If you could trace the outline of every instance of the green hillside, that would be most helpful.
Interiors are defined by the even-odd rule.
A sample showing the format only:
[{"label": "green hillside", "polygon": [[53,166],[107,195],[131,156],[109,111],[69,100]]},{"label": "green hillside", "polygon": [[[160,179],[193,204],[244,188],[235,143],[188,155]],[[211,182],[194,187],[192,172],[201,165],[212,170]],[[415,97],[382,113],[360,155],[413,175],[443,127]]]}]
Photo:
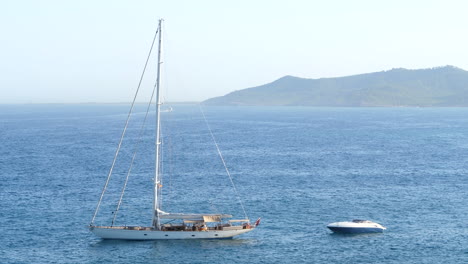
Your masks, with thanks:
[{"label": "green hillside", "polygon": [[419,106],[427,107],[432,106],[468,106],[468,71],[451,66],[414,70],[400,69],[336,78],[307,79],[290,76],[286,76],[271,83],[256,87],[235,91],[224,96],[208,99],[202,103],[209,105],[279,105],[326,106]]}]

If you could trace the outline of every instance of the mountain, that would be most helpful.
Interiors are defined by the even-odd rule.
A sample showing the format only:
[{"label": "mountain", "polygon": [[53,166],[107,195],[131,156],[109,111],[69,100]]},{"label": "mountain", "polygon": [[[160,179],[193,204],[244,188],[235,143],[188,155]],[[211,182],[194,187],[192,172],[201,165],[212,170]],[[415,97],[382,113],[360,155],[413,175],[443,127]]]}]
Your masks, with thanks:
[{"label": "mountain", "polygon": [[380,107],[403,106],[419,106],[424,107],[437,106],[441,107],[450,106],[468,106],[468,71],[452,66],[446,66],[427,69],[410,70],[401,68],[386,71],[334,78],[308,79],[290,76],[286,76],[268,84],[236,91],[223,96],[209,99],[202,103],[209,105],[260,105],[283,106],[291,105],[306,106],[337,106],[348,107],[357,106]]}]

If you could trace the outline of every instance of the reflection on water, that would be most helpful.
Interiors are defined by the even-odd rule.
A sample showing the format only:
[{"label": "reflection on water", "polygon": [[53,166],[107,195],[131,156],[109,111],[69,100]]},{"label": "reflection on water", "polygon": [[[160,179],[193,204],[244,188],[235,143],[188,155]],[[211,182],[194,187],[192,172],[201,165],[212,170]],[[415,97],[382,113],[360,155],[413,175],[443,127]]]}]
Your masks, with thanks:
[{"label": "reflection on water", "polygon": [[337,239],[344,238],[362,238],[373,237],[382,236],[385,234],[383,233],[356,233],[352,234],[336,233],[329,233],[330,237]]}]

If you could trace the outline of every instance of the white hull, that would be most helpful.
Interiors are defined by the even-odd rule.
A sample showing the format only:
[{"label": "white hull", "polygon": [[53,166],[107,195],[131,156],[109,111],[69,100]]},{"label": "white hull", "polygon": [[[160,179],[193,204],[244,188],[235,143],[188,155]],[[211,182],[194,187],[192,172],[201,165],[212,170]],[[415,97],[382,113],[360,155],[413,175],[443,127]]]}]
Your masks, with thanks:
[{"label": "white hull", "polygon": [[127,240],[159,240],[182,239],[216,239],[229,238],[252,231],[254,228],[249,229],[227,230],[220,230],[198,231],[170,231],[148,230],[136,230],[122,229],[103,227],[91,227],[90,230],[96,235],[104,239]]},{"label": "white hull", "polygon": [[383,226],[377,223],[365,220],[355,220],[351,222],[338,222],[332,223],[326,226],[329,228],[329,229],[336,233],[351,233],[349,234],[358,233],[382,233],[382,232],[387,229]]}]

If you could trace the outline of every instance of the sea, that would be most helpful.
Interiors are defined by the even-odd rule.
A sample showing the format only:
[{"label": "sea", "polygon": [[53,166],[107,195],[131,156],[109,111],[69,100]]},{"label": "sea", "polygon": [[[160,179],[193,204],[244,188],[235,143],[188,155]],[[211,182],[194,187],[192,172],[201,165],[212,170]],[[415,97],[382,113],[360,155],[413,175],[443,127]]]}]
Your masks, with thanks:
[{"label": "sea", "polygon": [[[164,105],[162,114],[162,209],[168,212],[189,213],[228,213],[239,219],[247,217],[253,222],[261,217],[260,225],[251,232],[228,240],[118,241],[100,239],[88,230],[116,153],[129,110],[129,104],[12,104],[0,106],[0,263],[350,263],[468,263],[468,108],[351,108],[208,106],[185,104]],[[137,105],[130,121],[94,223],[109,225],[114,217],[116,225],[150,225],[151,219],[154,152],[155,110],[151,107],[147,115],[146,105]],[[336,235],[326,228],[327,223],[367,218],[388,228],[382,234]],[[121,194],[128,175],[127,189]],[[218,156],[218,147],[223,159]]]}]

